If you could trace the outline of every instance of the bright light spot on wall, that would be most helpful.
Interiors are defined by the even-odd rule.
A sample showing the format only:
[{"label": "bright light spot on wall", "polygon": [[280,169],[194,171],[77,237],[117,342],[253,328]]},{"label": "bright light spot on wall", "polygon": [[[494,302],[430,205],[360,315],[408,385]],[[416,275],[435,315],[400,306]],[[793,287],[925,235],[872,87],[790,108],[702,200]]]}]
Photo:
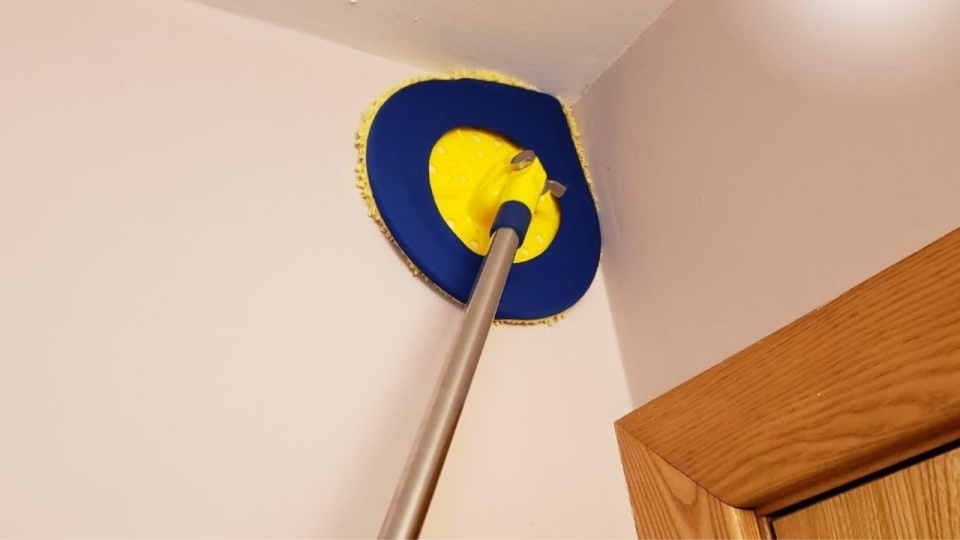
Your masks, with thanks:
[{"label": "bright light spot on wall", "polygon": [[715,4],[748,45],[750,52],[764,58],[770,70],[806,86],[815,85],[818,90],[855,97],[905,97],[936,90],[960,76],[960,0],[725,0]]}]

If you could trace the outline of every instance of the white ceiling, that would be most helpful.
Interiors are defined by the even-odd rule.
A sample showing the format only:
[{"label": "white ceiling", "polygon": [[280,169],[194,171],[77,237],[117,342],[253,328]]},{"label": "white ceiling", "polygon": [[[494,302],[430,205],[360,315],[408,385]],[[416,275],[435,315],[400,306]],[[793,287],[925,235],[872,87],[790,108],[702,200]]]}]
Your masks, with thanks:
[{"label": "white ceiling", "polygon": [[229,11],[268,21],[402,62],[431,69],[446,71],[458,68],[485,68],[522,78],[545,91],[573,101],[613,63],[673,0],[195,0]]}]

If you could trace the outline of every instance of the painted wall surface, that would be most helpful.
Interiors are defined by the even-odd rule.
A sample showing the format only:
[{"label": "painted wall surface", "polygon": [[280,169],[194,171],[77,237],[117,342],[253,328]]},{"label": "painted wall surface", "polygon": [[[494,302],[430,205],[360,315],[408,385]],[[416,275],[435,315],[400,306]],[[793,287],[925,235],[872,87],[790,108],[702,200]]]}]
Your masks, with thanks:
[{"label": "painted wall surface", "polygon": [[544,91],[571,99],[578,98],[673,0],[522,0],[322,0],[196,0],[210,5],[316,35],[388,58],[439,71],[466,68],[493,69],[526,80]]},{"label": "painted wall surface", "polygon": [[[367,537],[375,535],[457,321],[458,310],[410,275],[366,214],[354,185],[353,135],[361,113],[380,92],[419,70],[189,2],[168,0],[148,2],[35,0],[0,4],[0,112],[0,483],[0,537]],[[437,536],[628,536],[632,531],[610,423],[630,407],[601,279],[580,306],[554,328],[495,328],[427,529]]]},{"label": "painted wall surface", "polygon": [[797,318],[960,225],[960,55],[960,4],[943,2],[709,2],[678,0],[584,96],[576,108],[599,191],[605,243],[604,272],[634,403],[645,402]]},{"label": "painted wall surface", "polygon": [[423,534],[424,538],[636,538],[612,424],[631,409],[603,280],[599,275],[589,294],[555,327],[494,327],[445,466]]}]

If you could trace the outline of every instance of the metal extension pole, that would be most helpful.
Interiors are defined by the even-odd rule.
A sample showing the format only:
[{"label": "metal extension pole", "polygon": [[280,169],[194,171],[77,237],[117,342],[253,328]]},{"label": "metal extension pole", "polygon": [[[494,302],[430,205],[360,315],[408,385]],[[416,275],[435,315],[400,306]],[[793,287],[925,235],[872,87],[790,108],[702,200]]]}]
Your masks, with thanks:
[{"label": "metal extension pole", "polygon": [[501,228],[495,234],[464,312],[461,328],[444,367],[426,416],[423,421],[379,533],[380,539],[413,539],[418,538],[435,489],[436,484],[482,352],[488,334],[501,299],[502,292],[519,245],[519,239],[515,231],[509,228]]}]

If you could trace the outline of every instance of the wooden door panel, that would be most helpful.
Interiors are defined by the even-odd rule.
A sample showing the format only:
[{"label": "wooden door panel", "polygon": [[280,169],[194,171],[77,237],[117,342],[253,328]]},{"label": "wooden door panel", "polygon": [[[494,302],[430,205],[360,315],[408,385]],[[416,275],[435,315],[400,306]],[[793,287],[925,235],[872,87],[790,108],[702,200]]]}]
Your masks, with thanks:
[{"label": "wooden door panel", "polygon": [[683,538],[716,539],[726,538],[759,540],[766,537],[768,529],[762,526],[752,511],[735,508],[725,504],[653,453],[629,434],[617,427],[617,434],[623,465],[625,469],[638,538],[676,539]]},{"label": "wooden door panel", "polygon": [[960,537],[959,456],[952,452],[862,486],[772,522],[788,508],[960,440],[960,232],[959,228],[824,305],[617,421],[617,432],[639,536],[646,538],[758,536],[839,538]]},{"label": "wooden door panel", "polygon": [[777,511],[949,443],[960,438],[960,228],[841,295],[830,302],[620,419],[619,426],[724,502],[741,508],[752,508],[762,515]]},{"label": "wooden door panel", "polygon": [[773,524],[777,538],[785,539],[802,538],[818,539],[865,538],[960,538],[960,449],[956,449],[880,478],[774,520]]}]

